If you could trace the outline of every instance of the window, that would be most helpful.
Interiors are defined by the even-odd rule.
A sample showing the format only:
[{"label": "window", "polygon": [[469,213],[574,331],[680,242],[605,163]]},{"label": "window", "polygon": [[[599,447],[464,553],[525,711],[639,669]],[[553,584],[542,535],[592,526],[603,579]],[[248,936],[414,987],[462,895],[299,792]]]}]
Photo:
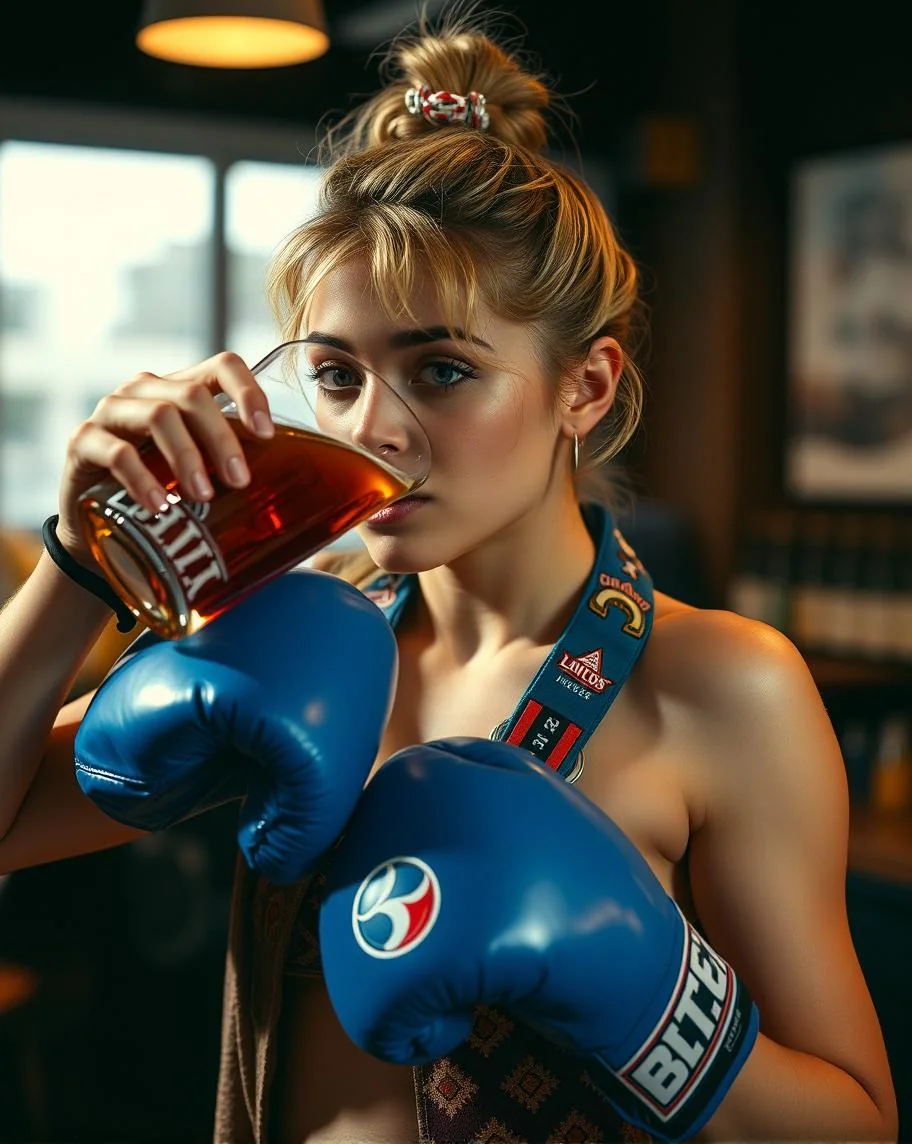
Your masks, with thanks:
[{"label": "window", "polygon": [[228,346],[251,363],[265,355],[280,339],[266,301],[265,281],[269,260],[281,242],[301,221],[315,211],[319,172],[314,167],[293,167],[259,162],[241,161],[230,166],[226,176],[226,214]]},{"label": "window", "polygon": [[319,170],[304,160],[306,137],[190,121],[164,122],[157,118],[0,106],[0,527],[35,528],[54,510],[67,438],[102,396],[143,368],[161,374],[189,365],[222,348],[233,348],[252,363],[278,340],[264,292],[267,261],[283,237],[313,210]]}]

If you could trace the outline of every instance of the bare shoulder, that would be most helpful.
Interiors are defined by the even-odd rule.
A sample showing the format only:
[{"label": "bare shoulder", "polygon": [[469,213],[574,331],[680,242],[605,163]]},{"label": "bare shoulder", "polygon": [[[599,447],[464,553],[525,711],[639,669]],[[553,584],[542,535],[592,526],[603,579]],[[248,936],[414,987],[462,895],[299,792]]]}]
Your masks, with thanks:
[{"label": "bare shoulder", "polygon": [[657,594],[657,605],[650,645],[650,661],[655,669],[677,678],[693,699],[711,707],[721,703],[723,710],[747,697],[752,704],[764,699],[778,701],[783,692],[800,685],[816,688],[806,662],[794,643],[782,632],[766,624],[723,609],[700,609]]},{"label": "bare shoulder", "polygon": [[723,609],[698,609],[658,596],[656,614],[648,649],[642,657],[646,685],[672,700],[688,728],[688,736],[707,782],[707,798],[717,799],[729,796],[741,802],[748,791],[779,789],[792,785],[798,778],[840,786],[845,776],[832,725],[812,674],[798,648],[785,634],[766,624]]}]

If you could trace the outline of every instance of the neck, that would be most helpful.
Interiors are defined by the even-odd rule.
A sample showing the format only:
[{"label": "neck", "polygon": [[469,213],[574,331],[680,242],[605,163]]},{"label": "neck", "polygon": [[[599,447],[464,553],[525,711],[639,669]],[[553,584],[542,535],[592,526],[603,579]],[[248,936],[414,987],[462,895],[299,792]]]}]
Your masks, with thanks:
[{"label": "neck", "polygon": [[569,619],[595,558],[595,547],[574,497],[551,506],[538,508],[513,522],[497,536],[454,562],[419,574],[423,601],[434,644],[455,663],[463,664],[472,659],[493,657],[509,645],[554,643]]}]

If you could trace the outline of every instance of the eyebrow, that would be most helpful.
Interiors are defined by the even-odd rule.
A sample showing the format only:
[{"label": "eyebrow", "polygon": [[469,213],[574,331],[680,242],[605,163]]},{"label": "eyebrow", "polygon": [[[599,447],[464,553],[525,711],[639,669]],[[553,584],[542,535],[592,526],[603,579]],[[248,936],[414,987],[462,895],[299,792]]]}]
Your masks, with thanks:
[{"label": "eyebrow", "polygon": [[[425,328],[405,329],[393,334],[389,340],[390,347],[396,349],[432,343],[440,341],[462,340],[492,351],[493,347],[481,338],[468,334],[458,327],[451,331],[445,326],[433,326]],[[343,338],[318,331],[311,331],[302,341],[308,344],[316,344],[338,349],[355,356],[353,344]]]}]

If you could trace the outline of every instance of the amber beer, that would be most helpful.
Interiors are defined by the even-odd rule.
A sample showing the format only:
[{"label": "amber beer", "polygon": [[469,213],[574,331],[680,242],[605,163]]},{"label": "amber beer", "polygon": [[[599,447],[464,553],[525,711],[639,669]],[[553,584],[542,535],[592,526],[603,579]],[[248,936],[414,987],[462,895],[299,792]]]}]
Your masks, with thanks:
[{"label": "amber beer", "polygon": [[154,445],[143,446],[143,461],[165,489],[171,508],[157,515],[135,503],[115,481],[104,482],[87,491],[80,503],[84,527],[94,555],[113,586],[143,622],[165,638],[176,639],[192,633],[265,582],[302,561],[407,492],[415,484],[368,453],[304,428],[277,424],[273,439],[256,438],[233,416],[234,429],[242,443],[252,480],[243,490],[227,487],[209,465],[208,474],[216,493],[208,503],[185,500],[166,461]]}]

